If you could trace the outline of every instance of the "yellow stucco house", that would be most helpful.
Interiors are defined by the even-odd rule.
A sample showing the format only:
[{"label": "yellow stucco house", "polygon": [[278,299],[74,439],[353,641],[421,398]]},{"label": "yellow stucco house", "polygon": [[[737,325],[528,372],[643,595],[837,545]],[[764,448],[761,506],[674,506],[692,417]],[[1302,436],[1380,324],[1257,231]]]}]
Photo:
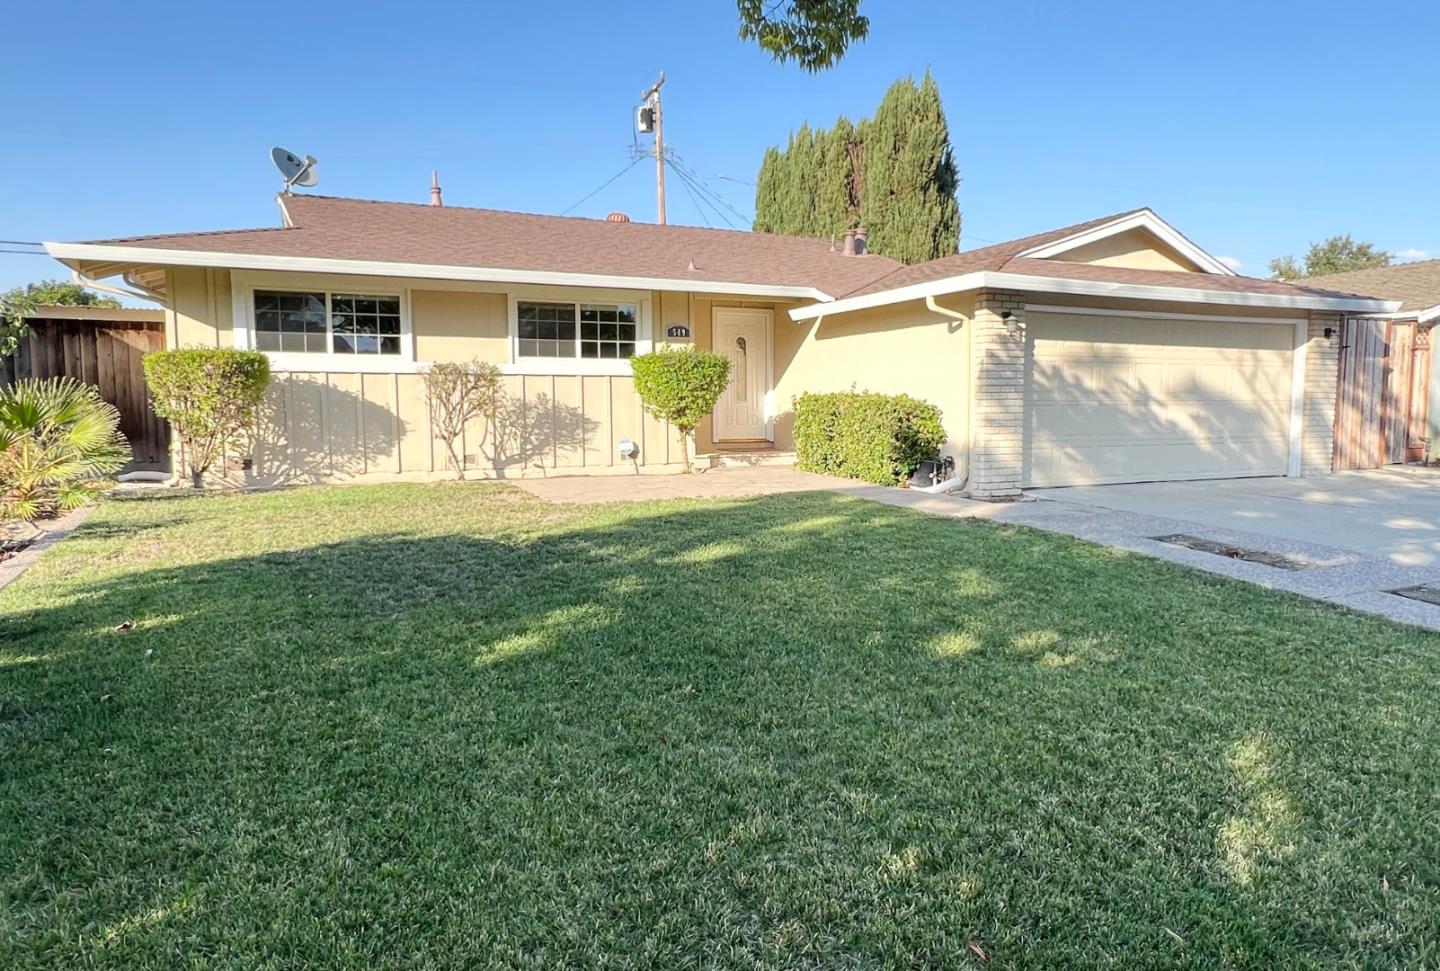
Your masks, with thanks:
[{"label": "yellow stucco house", "polygon": [[[1030,486],[1328,472],[1341,318],[1396,310],[1395,301],[1239,276],[1145,208],[908,267],[864,250],[864,245],[763,234],[300,195],[282,195],[280,227],[45,244],[50,253],[87,280],[121,279],[165,305],[167,344],[232,346],[265,351],[275,372],[261,444],[243,474],[264,483],[446,476],[444,450],[432,437],[418,372],[427,362],[479,359],[496,363],[507,377],[508,401],[493,430],[478,428],[466,445],[467,463],[494,476],[678,472],[681,452],[673,432],[645,415],[634,393],[628,358],[663,343],[689,342],[730,356],[733,378],[713,416],[697,431],[697,450],[788,451],[794,395],[854,388],[919,396],[942,407],[950,454],[971,495],[1002,498]],[[619,454],[621,438],[639,447],[633,459]]]}]

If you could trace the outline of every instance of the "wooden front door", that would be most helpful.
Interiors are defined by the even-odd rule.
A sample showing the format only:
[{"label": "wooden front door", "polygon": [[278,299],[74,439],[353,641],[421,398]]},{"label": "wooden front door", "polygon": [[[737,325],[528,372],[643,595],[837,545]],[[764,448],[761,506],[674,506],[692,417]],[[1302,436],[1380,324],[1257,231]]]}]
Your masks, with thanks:
[{"label": "wooden front door", "polygon": [[763,440],[767,438],[767,419],[766,408],[769,391],[771,314],[769,310],[727,308],[716,308],[713,319],[713,350],[725,355],[731,362],[730,380],[716,407],[714,414],[715,438],[719,441]]},{"label": "wooden front door", "polygon": [[1374,468],[1389,464],[1424,461],[1427,449],[1426,419],[1431,362],[1429,331],[1410,321],[1392,321],[1370,318],[1350,318],[1342,323],[1334,436],[1334,470]]}]

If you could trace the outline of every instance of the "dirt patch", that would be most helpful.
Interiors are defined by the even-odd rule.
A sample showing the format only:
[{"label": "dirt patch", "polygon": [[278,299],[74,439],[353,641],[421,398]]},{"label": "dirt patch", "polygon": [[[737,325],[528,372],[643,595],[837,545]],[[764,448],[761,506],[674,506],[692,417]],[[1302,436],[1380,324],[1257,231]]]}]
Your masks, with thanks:
[{"label": "dirt patch", "polygon": [[1150,537],[1155,541],[1183,547],[1199,551],[1280,569],[1295,571],[1310,569],[1315,565],[1298,558],[1273,552],[1242,547],[1187,534],[1171,534],[1162,536]]},{"label": "dirt patch", "polygon": [[0,562],[4,562],[12,558],[32,545],[33,539],[0,539]]}]

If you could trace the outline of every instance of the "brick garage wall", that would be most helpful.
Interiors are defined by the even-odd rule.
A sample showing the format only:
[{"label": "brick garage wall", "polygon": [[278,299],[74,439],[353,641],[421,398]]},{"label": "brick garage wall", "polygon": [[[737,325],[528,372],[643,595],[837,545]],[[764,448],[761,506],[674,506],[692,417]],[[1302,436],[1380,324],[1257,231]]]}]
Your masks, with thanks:
[{"label": "brick garage wall", "polygon": [[[970,495],[979,498],[1002,498],[1019,494],[1022,476],[1023,449],[1025,338],[1023,296],[1011,291],[981,291],[977,296],[971,328],[971,383],[974,390],[969,487]],[[1008,323],[1001,315],[1007,311],[1013,316]]]},{"label": "brick garage wall", "polygon": [[[1310,313],[1305,348],[1305,381],[1304,386],[1301,449],[1301,475],[1325,474],[1332,470],[1333,434],[1335,416],[1341,325],[1340,314]],[[1332,328],[1334,336],[1328,338],[1323,334],[1326,327]]]}]

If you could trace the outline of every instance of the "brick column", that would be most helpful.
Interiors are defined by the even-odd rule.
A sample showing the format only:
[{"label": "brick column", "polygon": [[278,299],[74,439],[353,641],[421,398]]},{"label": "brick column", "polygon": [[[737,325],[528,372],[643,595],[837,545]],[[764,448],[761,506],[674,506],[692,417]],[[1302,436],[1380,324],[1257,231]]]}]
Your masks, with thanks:
[{"label": "brick column", "polygon": [[[1307,339],[1302,351],[1305,355],[1305,377],[1303,399],[1301,449],[1301,476],[1325,474],[1332,470],[1333,450],[1333,431],[1335,416],[1339,351],[1341,340],[1341,317],[1337,314],[1312,312],[1309,316]],[[1323,333],[1326,327],[1333,329],[1333,336],[1327,339]]]},{"label": "brick column", "polygon": [[[1022,474],[1024,373],[1025,359],[1024,298],[1018,293],[1007,291],[981,291],[977,296],[971,328],[971,382],[972,390],[971,449],[968,493],[977,498],[1002,498],[1019,494]],[[1008,311],[1011,315],[1009,322],[1001,316]]]}]

